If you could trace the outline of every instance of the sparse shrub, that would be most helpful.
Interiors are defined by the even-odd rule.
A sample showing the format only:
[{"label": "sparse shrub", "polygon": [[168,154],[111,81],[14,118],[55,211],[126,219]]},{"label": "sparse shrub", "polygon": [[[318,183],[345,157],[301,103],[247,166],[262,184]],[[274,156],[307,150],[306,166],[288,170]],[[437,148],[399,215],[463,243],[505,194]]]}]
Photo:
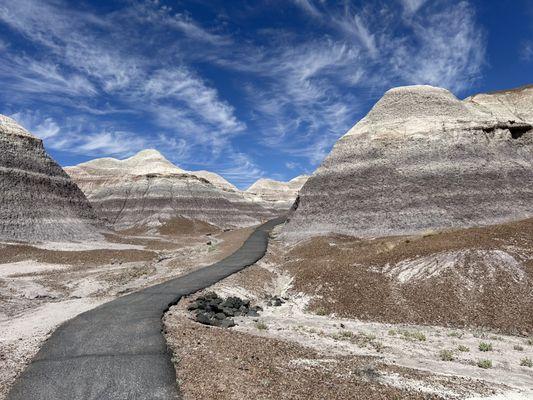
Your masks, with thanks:
[{"label": "sparse shrub", "polygon": [[523,366],[531,368],[533,367],[533,360],[531,358],[525,357],[520,360],[520,366]]},{"label": "sparse shrub", "polygon": [[324,316],[328,314],[326,309],[323,307],[318,307],[315,312],[316,315],[320,316]]},{"label": "sparse shrub", "polygon": [[486,369],[492,368],[492,361],[488,359],[484,359],[482,360],[478,360],[477,365],[477,366],[481,368]]},{"label": "sparse shrub", "polygon": [[340,338],[349,339],[353,338],[354,335],[353,332],[345,330],[339,332],[339,336]]},{"label": "sparse shrub", "polygon": [[382,342],[378,341],[373,341],[370,343],[373,348],[379,353],[381,353],[385,347]]},{"label": "sparse shrub", "polygon": [[480,342],[479,345],[479,350],[483,352],[485,352],[492,351],[493,349],[492,344],[485,342]]},{"label": "sparse shrub", "polygon": [[533,337],[531,337],[527,339],[526,342],[529,346],[533,346]]},{"label": "sparse shrub", "polygon": [[515,345],[514,344],[513,349],[517,351],[522,351],[524,350],[523,346],[519,345]]},{"label": "sparse shrub", "polygon": [[463,337],[463,333],[462,332],[452,331],[447,333],[447,336],[452,337],[461,338]]},{"label": "sparse shrub", "polygon": [[405,330],[401,332],[403,338],[407,340],[414,341],[426,341],[427,339],[424,333],[419,331],[409,331]]},{"label": "sparse shrub", "polygon": [[459,351],[464,352],[469,352],[470,350],[471,349],[467,346],[463,345],[459,345],[458,348]]},{"label": "sparse shrub", "polygon": [[443,361],[453,361],[455,357],[453,351],[444,349],[439,352],[439,358]]},{"label": "sparse shrub", "polygon": [[397,331],[393,329],[389,329],[388,334],[390,336],[395,336],[399,333]]},{"label": "sparse shrub", "polygon": [[487,333],[481,330],[477,330],[473,332],[473,336],[476,338],[485,339],[488,337]]},{"label": "sparse shrub", "polygon": [[258,330],[267,330],[268,328],[268,326],[263,322],[257,322],[256,325],[255,325]]}]

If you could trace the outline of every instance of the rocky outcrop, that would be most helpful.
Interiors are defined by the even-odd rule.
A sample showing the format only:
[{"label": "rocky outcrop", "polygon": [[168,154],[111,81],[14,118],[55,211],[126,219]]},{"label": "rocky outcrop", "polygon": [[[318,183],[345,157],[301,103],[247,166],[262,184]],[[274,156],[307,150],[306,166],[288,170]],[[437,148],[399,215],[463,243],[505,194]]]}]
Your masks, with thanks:
[{"label": "rocky outcrop", "polygon": [[297,197],[298,193],[309,177],[305,175],[300,175],[287,182],[278,181],[270,179],[260,179],[257,181],[246,190],[246,194],[257,201],[263,202],[270,207],[281,210],[288,210],[292,205]]},{"label": "rocky outcrop", "polygon": [[85,193],[99,216],[115,229],[122,230],[141,227],[150,228],[160,227],[176,218],[184,218],[204,221],[222,228],[250,226],[272,217],[274,213],[248,200],[228,182],[218,175],[207,171],[191,172],[180,169],[171,163],[155,150],[145,150],[132,157],[124,160],[109,158],[97,159],[65,169]]},{"label": "rocky outcrop", "polygon": [[0,115],[0,240],[30,242],[83,240],[100,238],[98,223],[94,212],[83,193],[57,163],[46,153],[41,140],[35,137],[10,118]]},{"label": "rocky outcrop", "polygon": [[422,233],[431,230],[485,225],[533,217],[533,87],[527,87],[515,90],[476,95],[461,101],[447,90],[428,86],[408,86],[389,90],[370,112],[336,143],[331,153],[303,187],[284,231],[285,237],[295,239],[329,233],[335,233],[367,237]]}]

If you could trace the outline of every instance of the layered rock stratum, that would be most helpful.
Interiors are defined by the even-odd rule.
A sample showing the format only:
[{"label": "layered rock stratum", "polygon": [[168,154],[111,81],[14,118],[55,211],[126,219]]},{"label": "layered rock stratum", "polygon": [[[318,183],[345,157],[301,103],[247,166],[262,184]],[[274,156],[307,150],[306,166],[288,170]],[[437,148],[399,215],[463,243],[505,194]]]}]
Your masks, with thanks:
[{"label": "layered rock stratum", "polygon": [[219,175],[208,171],[189,172],[175,166],[156,150],[143,150],[134,156],[123,160],[108,158],[97,159],[65,169],[83,191],[100,217],[116,230],[124,230],[134,228],[158,228],[170,223],[173,219],[182,218],[204,221],[222,228],[250,226],[257,224],[274,215],[273,211],[247,199],[241,192]]},{"label": "layered rock stratum", "polygon": [[100,228],[94,211],[82,192],[59,165],[46,153],[42,141],[30,133],[11,118],[0,115],[0,240],[8,241],[34,242],[84,240],[100,238]]},{"label": "layered rock stratum", "polygon": [[285,237],[295,239],[331,233],[370,237],[423,233],[427,231],[487,225],[533,217],[533,86],[511,90],[472,96],[461,101],[445,89],[428,86],[410,86],[391,89],[378,101],[371,111],[338,141],[330,154],[302,188],[284,231]]},{"label": "layered rock stratum", "polygon": [[297,197],[298,193],[309,177],[305,175],[300,175],[287,182],[273,180],[264,178],[260,179],[253,184],[246,190],[246,194],[252,198],[254,198],[258,201],[264,202],[274,208],[282,210],[288,210],[292,205]]}]

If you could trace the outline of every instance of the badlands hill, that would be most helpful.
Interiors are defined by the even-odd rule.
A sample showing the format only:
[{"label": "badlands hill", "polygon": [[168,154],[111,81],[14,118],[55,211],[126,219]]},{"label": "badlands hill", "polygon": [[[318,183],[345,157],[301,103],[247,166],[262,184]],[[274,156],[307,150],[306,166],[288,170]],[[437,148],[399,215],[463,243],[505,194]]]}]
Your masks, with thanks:
[{"label": "badlands hill", "polygon": [[274,208],[282,210],[288,210],[292,205],[297,197],[298,193],[309,177],[305,175],[300,175],[287,182],[278,181],[270,179],[260,179],[257,181],[246,190],[246,194],[258,200],[270,205]]},{"label": "badlands hill", "polygon": [[125,160],[110,158],[97,159],[65,169],[84,192],[99,216],[115,229],[120,230],[135,228],[160,228],[164,225],[172,224],[176,218],[184,218],[202,221],[224,228],[256,225],[263,220],[272,217],[274,213],[247,199],[235,187],[218,175],[207,171],[191,172],[180,169],[155,150],[145,150]]},{"label": "badlands hill", "polygon": [[82,192],[57,163],[45,152],[42,141],[31,134],[9,117],[0,115],[0,240],[31,242],[87,239],[100,237],[96,215]]},{"label": "badlands hill", "polygon": [[297,206],[284,230],[286,236],[295,239],[324,234],[335,233],[363,237],[373,237],[421,233],[434,230],[480,226],[533,217],[533,88],[529,87],[489,94],[479,94],[461,101],[445,89],[427,86],[409,86],[388,90],[367,115],[337,142],[330,154],[301,190]]}]

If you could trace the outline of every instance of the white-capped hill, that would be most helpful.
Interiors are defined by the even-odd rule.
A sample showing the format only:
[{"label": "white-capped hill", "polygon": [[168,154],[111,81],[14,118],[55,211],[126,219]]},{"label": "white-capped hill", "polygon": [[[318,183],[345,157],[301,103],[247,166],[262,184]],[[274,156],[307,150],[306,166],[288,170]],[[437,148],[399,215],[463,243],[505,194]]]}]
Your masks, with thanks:
[{"label": "white-capped hill", "polygon": [[527,87],[516,90],[476,95],[461,101],[445,89],[428,86],[409,86],[389,90],[364,117],[337,142],[329,155],[301,190],[296,210],[285,228],[285,235],[296,239],[319,234],[336,233],[367,237],[419,233],[429,230],[484,225],[533,217],[533,87]]},{"label": "white-capped hill", "polygon": [[300,175],[287,182],[272,180],[273,179],[261,178],[249,187],[246,191],[248,195],[255,198],[259,201],[265,202],[278,209],[289,209],[295,201],[298,193],[309,177],[305,175]]},{"label": "white-capped hill", "polygon": [[45,151],[41,140],[31,134],[11,118],[0,115],[0,240],[31,242],[84,240],[101,238],[99,225],[94,212],[83,193],[63,170]]},{"label": "white-capped hill", "polygon": [[175,218],[182,217],[204,221],[222,227],[248,226],[257,224],[273,215],[272,210],[268,210],[248,199],[232,185],[219,175],[208,171],[186,171],[174,165],[156,150],[143,150],[134,156],[123,160],[111,158],[97,159],[65,169],[82,189],[101,218],[116,229],[122,230],[137,227],[156,228]]}]

